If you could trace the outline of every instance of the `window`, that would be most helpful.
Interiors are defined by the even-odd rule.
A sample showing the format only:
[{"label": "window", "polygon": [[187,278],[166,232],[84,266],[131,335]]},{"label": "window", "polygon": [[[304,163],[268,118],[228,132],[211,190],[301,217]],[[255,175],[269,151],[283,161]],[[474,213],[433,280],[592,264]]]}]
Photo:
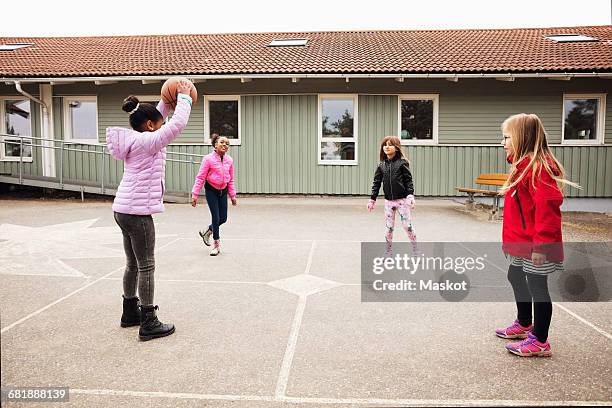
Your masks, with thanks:
[{"label": "window", "polygon": [[603,143],[604,128],[605,94],[585,94],[579,95],[565,94],[563,100],[562,144],[599,144]]},{"label": "window", "polygon": [[319,95],[319,164],[357,165],[357,108],[358,96],[352,95]]},{"label": "window", "polygon": [[64,97],[64,139],[69,142],[88,144],[94,144],[98,143],[97,106],[97,100],[95,96],[78,96],[74,97]]},{"label": "window", "polygon": [[274,39],[274,40],[270,42],[269,47],[279,47],[300,46],[306,46],[308,39],[297,38],[295,39]]},{"label": "window", "polygon": [[3,143],[0,153],[0,159],[4,161],[20,161],[21,147],[23,147],[23,161],[32,162],[32,140],[28,138],[11,137],[11,135],[18,136],[32,136],[31,113],[30,101],[26,99],[7,98],[1,100],[0,119],[1,120],[0,131]]},{"label": "window", "polygon": [[436,144],[438,140],[438,95],[433,94],[431,95],[400,95],[398,104],[399,116],[398,120],[400,138],[403,144]]},{"label": "window", "polygon": [[240,133],[241,120],[240,117],[240,96],[229,96],[205,96],[205,143],[211,144],[211,135],[216,133],[229,139],[231,145],[241,145]]},{"label": "window", "polygon": [[598,41],[598,39],[583,35],[577,34],[557,34],[553,35],[549,35],[544,37],[556,42],[589,42]]}]

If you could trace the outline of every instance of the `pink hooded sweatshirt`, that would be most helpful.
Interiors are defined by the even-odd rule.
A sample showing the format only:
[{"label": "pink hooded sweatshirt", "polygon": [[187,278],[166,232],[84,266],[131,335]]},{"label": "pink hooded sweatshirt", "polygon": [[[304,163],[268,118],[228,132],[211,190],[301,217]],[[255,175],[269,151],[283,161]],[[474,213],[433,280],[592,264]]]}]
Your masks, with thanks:
[{"label": "pink hooded sweatshirt", "polygon": [[228,193],[231,199],[236,198],[236,193],[234,185],[234,171],[233,160],[226,152],[221,160],[221,157],[215,150],[213,152],[203,157],[203,159],[192,189],[192,198],[197,199],[204,183],[206,182],[213,187],[220,190],[228,186]]},{"label": "pink hooded sweatshirt", "polygon": [[[164,211],[163,199],[166,156],[166,146],[174,140],[186,126],[191,110],[191,98],[187,95],[179,94],[176,109],[171,119],[159,129],[153,132],[140,132],[130,129],[115,127],[107,128],[106,133],[107,146],[112,156],[118,160],[124,160],[124,172],[112,206],[113,211],[124,214],[141,215],[148,215]],[[171,107],[160,101],[157,107],[165,120]]]}]

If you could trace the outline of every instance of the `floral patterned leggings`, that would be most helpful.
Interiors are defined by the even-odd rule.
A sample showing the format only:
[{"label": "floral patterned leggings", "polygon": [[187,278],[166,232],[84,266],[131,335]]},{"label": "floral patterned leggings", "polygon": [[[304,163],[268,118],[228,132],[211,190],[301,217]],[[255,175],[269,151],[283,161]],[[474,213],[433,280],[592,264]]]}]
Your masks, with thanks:
[{"label": "floral patterned leggings", "polygon": [[399,200],[385,200],[385,221],[386,231],[385,235],[386,243],[386,248],[385,253],[390,255],[392,251],[393,231],[394,233],[396,210],[400,215],[400,221],[403,228],[406,232],[412,244],[413,251],[417,252],[417,238],[411,222],[411,208],[407,197]]}]

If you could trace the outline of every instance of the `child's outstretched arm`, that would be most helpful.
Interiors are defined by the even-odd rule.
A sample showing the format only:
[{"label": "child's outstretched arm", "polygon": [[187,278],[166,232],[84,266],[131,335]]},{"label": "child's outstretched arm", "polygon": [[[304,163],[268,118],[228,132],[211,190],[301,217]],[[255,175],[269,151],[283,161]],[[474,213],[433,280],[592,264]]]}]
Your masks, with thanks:
[{"label": "child's outstretched arm", "polygon": [[404,183],[405,188],[408,193],[407,199],[413,209],[415,206],[413,179],[410,171],[408,161],[403,161],[402,165],[400,170],[402,175],[402,179]]},{"label": "child's outstretched arm", "polygon": [[192,190],[192,198],[191,202],[194,207],[200,192],[208,174],[210,167],[210,163],[206,156],[202,160],[198,173],[196,176]]},{"label": "child's outstretched arm", "polygon": [[162,100],[160,100],[156,107],[158,111],[162,114],[163,119],[165,122],[169,114],[172,109],[171,105],[167,104]]},{"label": "child's outstretched arm", "polygon": [[376,169],[373,182],[370,200],[367,207],[369,211],[372,211],[381,187],[383,176],[381,165],[379,164]]},{"label": "child's outstretched arm", "polygon": [[237,205],[236,197],[236,193],[234,183],[234,166],[233,162],[232,162],[229,169],[230,179],[228,185],[228,192],[233,206]]},{"label": "child's outstretched arm", "polygon": [[187,80],[179,82],[177,88],[179,92],[177,99],[177,105],[173,116],[168,123],[161,126],[161,128],[153,132],[143,132],[138,139],[144,150],[150,154],[156,153],[164,148],[174,140],[186,126],[191,112],[192,99],[188,94],[192,85]]}]

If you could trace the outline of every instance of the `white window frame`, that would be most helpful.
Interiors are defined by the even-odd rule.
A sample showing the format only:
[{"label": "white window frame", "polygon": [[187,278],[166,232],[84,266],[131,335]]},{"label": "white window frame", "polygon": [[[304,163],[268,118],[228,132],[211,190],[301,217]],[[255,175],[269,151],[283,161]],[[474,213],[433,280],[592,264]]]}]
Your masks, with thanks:
[{"label": "white window frame", "polygon": [[241,145],[241,130],[242,126],[241,121],[241,95],[205,95],[204,100],[204,145],[212,145],[210,135],[210,118],[209,101],[238,101],[238,139],[229,139],[231,146],[237,146]]},{"label": "white window frame", "polygon": [[[27,98],[22,96],[0,96],[0,133],[7,134],[6,123],[5,101],[10,100],[29,101],[30,105],[30,125],[31,133],[33,133],[34,126],[33,119],[33,102]],[[2,147],[0,150],[0,161],[9,162],[20,162],[20,157],[6,156],[5,153],[5,147],[3,143]],[[11,136],[1,136],[3,142],[10,142],[15,141],[19,144],[21,139],[19,137]],[[32,157],[23,157],[21,161],[30,163],[33,162],[34,148],[32,146]],[[26,141],[30,144],[35,144],[32,139],[28,139],[24,138],[24,146]],[[26,136],[34,137],[31,134]]]},{"label": "white window frame", "polygon": [[[561,119],[562,123],[561,132],[561,145],[599,145],[604,143],[605,129],[606,95],[606,93],[580,94],[568,93],[563,95],[561,111]],[[565,102],[569,99],[598,99],[598,110],[596,114],[597,116],[596,120],[597,132],[595,139],[591,140],[565,140],[564,136],[565,120]]]},{"label": "white window frame", "polygon": [[[65,143],[95,145],[100,145],[99,129],[98,124],[98,105],[97,96],[85,95],[72,95],[70,96],[63,96],[63,110],[64,132],[64,138]],[[96,103],[96,121],[95,125],[96,133],[96,140],[86,139],[76,139],[72,137],[71,121],[69,104],[69,100],[92,101]]]},{"label": "white window frame", "polygon": [[[402,145],[438,145],[438,133],[439,111],[439,94],[402,94],[398,96],[398,108],[397,135],[400,139]],[[405,139],[401,139],[401,104],[402,100],[433,100],[433,111],[432,116],[433,120],[432,129],[433,134],[431,140]]]},{"label": "white window frame", "polygon": [[[353,166],[358,165],[358,100],[359,94],[318,94],[318,123],[317,127],[318,131],[318,139],[317,156],[319,165],[346,165]],[[323,137],[322,132],[322,103],[323,99],[353,99],[353,138],[339,137]],[[354,160],[325,160],[321,159],[321,144],[324,142],[341,142],[354,143],[355,149],[355,156]]]}]

